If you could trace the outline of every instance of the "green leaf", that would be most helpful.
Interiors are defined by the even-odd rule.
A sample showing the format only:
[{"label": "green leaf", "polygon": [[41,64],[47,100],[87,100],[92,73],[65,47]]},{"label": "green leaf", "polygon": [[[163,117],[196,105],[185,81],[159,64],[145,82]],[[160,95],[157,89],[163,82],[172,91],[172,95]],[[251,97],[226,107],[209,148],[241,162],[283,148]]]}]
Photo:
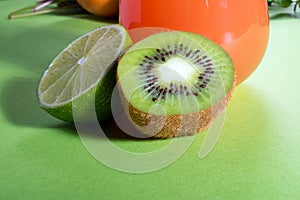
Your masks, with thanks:
[{"label": "green leaf", "polygon": [[271,1],[281,7],[285,7],[283,8],[289,7],[292,3],[294,1],[290,0],[273,0]]}]

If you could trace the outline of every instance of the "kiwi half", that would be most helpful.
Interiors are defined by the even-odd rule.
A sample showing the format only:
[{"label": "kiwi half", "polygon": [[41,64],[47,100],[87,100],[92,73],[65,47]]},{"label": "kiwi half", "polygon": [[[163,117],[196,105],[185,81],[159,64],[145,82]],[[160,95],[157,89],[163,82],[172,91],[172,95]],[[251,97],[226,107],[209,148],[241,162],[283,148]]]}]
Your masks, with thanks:
[{"label": "kiwi half", "polygon": [[171,31],[152,35],[140,41],[128,49],[119,62],[117,70],[118,87],[125,111],[130,119],[137,128],[146,135],[161,138],[188,135],[192,135],[208,128],[213,119],[224,109],[231,96],[235,80],[235,71],[233,61],[225,51],[219,46],[210,40],[197,34],[187,32]]}]

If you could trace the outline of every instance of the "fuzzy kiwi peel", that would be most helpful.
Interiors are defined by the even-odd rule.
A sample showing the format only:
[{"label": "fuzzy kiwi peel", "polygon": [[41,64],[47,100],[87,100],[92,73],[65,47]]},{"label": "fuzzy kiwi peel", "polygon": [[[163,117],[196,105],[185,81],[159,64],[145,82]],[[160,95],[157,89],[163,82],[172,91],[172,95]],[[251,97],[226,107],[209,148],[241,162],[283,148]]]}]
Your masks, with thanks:
[{"label": "fuzzy kiwi peel", "polygon": [[159,138],[164,138],[196,134],[209,127],[211,123],[226,106],[230,99],[234,87],[235,79],[235,71],[233,62],[229,55],[218,45],[206,38],[197,34],[187,32],[171,31],[152,35],[138,42],[129,48],[120,58],[117,70],[118,87],[124,108],[125,112],[130,120],[141,132],[149,136]]}]

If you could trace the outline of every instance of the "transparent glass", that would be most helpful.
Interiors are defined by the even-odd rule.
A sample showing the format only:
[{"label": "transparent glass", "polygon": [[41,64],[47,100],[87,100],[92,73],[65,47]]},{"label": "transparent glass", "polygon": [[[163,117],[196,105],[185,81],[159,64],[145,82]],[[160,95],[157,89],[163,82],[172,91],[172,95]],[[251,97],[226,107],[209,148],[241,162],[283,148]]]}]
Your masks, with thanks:
[{"label": "transparent glass", "polygon": [[240,83],[243,81],[256,69],[263,57],[267,46],[269,34],[269,20],[267,0],[251,0],[246,2],[239,0],[120,0],[120,23],[128,30],[144,27],[159,27],[177,30],[190,31],[206,36],[220,45],[230,54],[235,64],[237,76],[237,82]]}]

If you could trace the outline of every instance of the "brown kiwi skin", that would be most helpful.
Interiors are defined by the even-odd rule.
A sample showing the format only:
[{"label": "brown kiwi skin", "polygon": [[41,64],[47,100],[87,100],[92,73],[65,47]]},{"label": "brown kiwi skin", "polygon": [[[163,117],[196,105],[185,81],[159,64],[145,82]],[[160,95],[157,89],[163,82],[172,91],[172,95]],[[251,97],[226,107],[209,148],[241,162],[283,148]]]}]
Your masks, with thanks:
[{"label": "brown kiwi skin", "polygon": [[[209,108],[205,110],[198,112],[188,114],[176,115],[154,115],[141,111],[137,109],[128,102],[129,107],[127,115],[132,121],[137,128],[143,133],[151,137],[158,138],[167,138],[183,136],[193,135],[203,131],[209,127],[213,120],[217,117],[220,112],[224,110],[228,103],[231,98],[233,89],[221,100],[221,101]],[[155,135],[152,134],[156,131]],[[184,121],[180,120],[184,118]]]},{"label": "brown kiwi skin", "polygon": [[[159,138],[163,139],[168,138],[178,137],[194,135],[200,133],[209,127],[219,114],[225,109],[229,102],[231,98],[236,85],[236,72],[234,72],[235,75],[233,84],[231,88],[224,98],[217,103],[213,105],[207,109],[192,113],[187,114],[169,115],[155,115],[144,112],[134,107],[126,98],[119,83],[118,79],[118,75],[116,75],[117,84],[118,91],[125,113],[134,126],[143,134],[151,138]],[[124,55],[126,51],[119,57],[118,61],[120,61]]]},{"label": "brown kiwi skin", "polygon": [[122,104],[126,115],[136,128],[143,134],[152,138],[169,138],[185,136],[194,135],[203,131],[208,128],[217,116],[225,109],[229,102],[232,96],[235,86],[236,82],[236,78],[235,78],[233,86],[223,99],[209,108],[201,111],[187,114],[171,115],[155,115],[144,112],[134,107],[126,98],[118,81],[118,75],[117,78],[117,85]]}]

